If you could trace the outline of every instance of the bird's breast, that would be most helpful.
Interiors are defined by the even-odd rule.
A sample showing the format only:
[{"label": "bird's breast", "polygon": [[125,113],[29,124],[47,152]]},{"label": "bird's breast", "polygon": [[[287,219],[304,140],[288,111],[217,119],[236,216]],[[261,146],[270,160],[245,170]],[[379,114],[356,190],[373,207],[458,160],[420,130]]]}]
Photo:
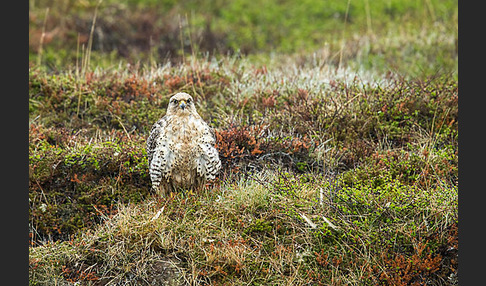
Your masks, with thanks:
[{"label": "bird's breast", "polygon": [[178,165],[185,166],[189,167],[194,160],[195,154],[197,151],[197,141],[203,134],[198,122],[190,117],[186,117],[184,118],[180,118],[174,119],[168,127],[165,136],[168,140],[168,148],[176,154],[176,158]]}]

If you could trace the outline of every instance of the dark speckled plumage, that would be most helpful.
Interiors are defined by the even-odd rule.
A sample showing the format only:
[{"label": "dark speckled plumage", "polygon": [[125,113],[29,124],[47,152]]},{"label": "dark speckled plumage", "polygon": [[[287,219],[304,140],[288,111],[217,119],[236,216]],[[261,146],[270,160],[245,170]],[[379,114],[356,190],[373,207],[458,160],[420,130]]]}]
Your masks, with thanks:
[{"label": "dark speckled plumage", "polygon": [[176,93],[170,100],[166,115],[154,124],[146,145],[148,157],[149,169],[153,189],[163,195],[178,189],[200,189],[205,185],[206,181],[214,179],[221,168],[221,163],[217,149],[214,147],[215,141],[214,131],[197,113],[192,97],[186,93]]}]

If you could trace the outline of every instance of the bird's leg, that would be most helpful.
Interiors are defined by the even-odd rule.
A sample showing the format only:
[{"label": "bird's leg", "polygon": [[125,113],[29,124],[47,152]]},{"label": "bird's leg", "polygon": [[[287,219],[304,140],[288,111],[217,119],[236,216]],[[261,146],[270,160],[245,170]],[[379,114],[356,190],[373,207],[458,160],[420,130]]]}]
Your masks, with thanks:
[{"label": "bird's leg", "polygon": [[164,181],[160,183],[158,187],[157,194],[161,197],[165,197],[169,194],[170,184]]}]

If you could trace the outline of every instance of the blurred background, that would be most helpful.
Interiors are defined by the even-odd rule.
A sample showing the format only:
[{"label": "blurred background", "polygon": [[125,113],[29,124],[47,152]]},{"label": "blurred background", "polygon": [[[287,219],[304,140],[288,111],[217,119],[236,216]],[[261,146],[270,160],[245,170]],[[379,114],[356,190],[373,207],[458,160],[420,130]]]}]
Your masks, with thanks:
[{"label": "blurred background", "polygon": [[322,63],[339,66],[343,65],[384,71],[391,70],[409,73],[457,72],[458,5],[457,0],[352,0],[348,1],[328,0],[306,0],[302,1],[268,0],[256,4],[250,0],[221,1],[169,0],[127,0],[123,1],[105,0],[29,0],[29,62],[53,70],[76,67],[88,53],[92,65],[105,67],[123,62],[148,64],[177,63],[189,56],[208,56],[241,55],[263,61],[270,56],[281,55],[295,57],[305,62],[309,55],[319,58]]}]

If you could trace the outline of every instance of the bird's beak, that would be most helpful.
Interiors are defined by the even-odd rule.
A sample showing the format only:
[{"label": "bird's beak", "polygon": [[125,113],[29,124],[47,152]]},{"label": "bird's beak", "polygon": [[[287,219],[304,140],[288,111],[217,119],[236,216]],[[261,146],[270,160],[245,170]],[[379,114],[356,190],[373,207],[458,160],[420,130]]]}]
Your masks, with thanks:
[{"label": "bird's beak", "polygon": [[186,103],[183,99],[182,101],[181,99],[180,104],[179,106],[184,110],[186,106]]}]

